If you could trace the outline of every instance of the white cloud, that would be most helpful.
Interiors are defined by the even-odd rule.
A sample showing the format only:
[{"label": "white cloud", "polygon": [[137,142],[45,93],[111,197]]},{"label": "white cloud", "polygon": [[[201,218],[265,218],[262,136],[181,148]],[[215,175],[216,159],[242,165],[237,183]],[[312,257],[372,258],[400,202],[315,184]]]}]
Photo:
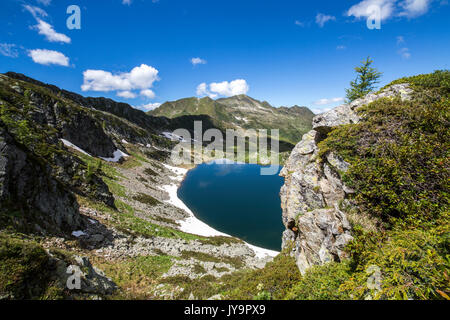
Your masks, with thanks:
[{"label": "white cloud", "polygon": [[211,92],[216,93],[223,96],[232,96],[236,95],[245,94],[249,91],[249,87],[246,81],[242,79],[238,79],[230,82],[225,81],[218,83],[211,83],[209,87],[210,87]]},{"label": "white cloud", "polygon": [[47,17],[48,15],[46,11],[38,7],[34,6],[27,5],[23,5],[23,6],[27,11],[31,13],[36,20],[40,17]]},{"label": "white cloud", "polygon": [[52,65],[69,66],[69,58],[67,57],[63,54],[57,51],[48,50],[44,49],[37,49],[35,50],[31,50],[29,51],[29,55],[35,63],[41,64],[44,65]]},{"label": "white cloud", "polygon": [[7,57],[13,58],[17,58],[18,56],[19,55],[15,44],[0,43],[0,54]]},{"label": "white cloud", "polygon": [[37,25],[31,28],[38,30],[39,35],[44,35],[48,41],[53,42],[71,43],[71,39],[67,36],[65,34],[59,33],[55,31],[53,26],[46,22],[41,19],[41,17],[46,17],[48,16],[47,12],[42,9],[38,7],[27,5],[22,6],[29,12],[31,13],[38,23]]},{"label": "white cloud", "polygon": [[306,26],[305,25],[304,23],[298,20],[296,20],[295,23],[295,25],[302,27]]},{"label": "white cloud", "polygon": [[212,94],[212,93],[208,91],[208,85],[205,83],[201,83],[201,84],[197,86],[196,91],[197,96],[202,96],[207,95],[213,99],[217,97],[217,94]]},{"label": "white cloud", "polygon": [[397,46],[400,47],[402,47],[396,52],[404,59],[409,59],[411,56],[410,49],[406,47],[406,42],[403,36],[398,36],[397,39]]},{"label": "white cloud", "polygon": [[148,98],[154,98],[156,94],[149,88],[152,88],[155,81],[159,81],[158,75],[159,71],[153,67],[142,63],[142,65],[134,68],[129,73],[122,73],[112,74],[111,72],[100,70],[87,70],[83,72],[84,81],[81,87],[82,91],[101,91],[103,92],[118,91],[117,95],[126,98],[133,98],[138,95],[132,91],[135,90],[140,90],[140,94]]},{"label": "white cloud", "polygon": [[428,11],[431,0],[406,0],[399,4],[403,8],[402,12],[398,15],[402,16],[405,16],[411,18],[417,17],[424,14]]},{"label": "white cloud", "polygon": [[403,47],[405,48],[401,48],[398,52],[399,55],[404,59],[408,59],[412,56],[411,55],[409,48]]},{"label": "white cloud", "polygon": [[326,112],[332,110],[332,108],[328,108],[330,107],[326,108],[312,108],[311,111],[312,111],[316,114],[318,114]]},{"label": "white cloud", "polygon": [[150,111],[155,109],[162,105],[160,104],[162,103],[149,103],[151,104],[147,104],[139,106],[134,106],[134,108],[139,109],[143,111]]},{"label": "white cloud", "polygon": [[140,91],[140,95],[148,98],[151,99],[155,98],[155,94],[152,90],[148,89],[147,89]]},{"label": "white cloud", "polygon": [[192,58],[191,61],[191,63],[195,66],[199,64],[206,64],[207,62],[207,61],[198,57],[194,58]]},{"label": "white cloud", "polygon": [[343,45],[339,45],[335,48],[338,50],[345,50],[347,47]]},{"label": "white cloud", "polygon": [[[132,0],[122,0],[122,4],[126,5],[130,5],[132,4]],[[157,3],[160,1],[158,0],[152,0],[152,3]]]},{"label": "white cloud", "polygon": [[336,19],[336,17],[328,15],[322,14],[323,13],[318,13],[316,17],[316,23],[321,27],[323,27],[324,26],[326,22],[331,21],[335,21]]},{"label": "white cloud", "polygon": [[405,41],[405,40],[403,36],[397,36],[397,45],[399,45],[406,42]]},{"label": "white cloud", "polygon": [[223,96],[228,97],[242,94],[246,94],[249,90],[249,86],[245,80],[241,79],[239,79],[229,82],[225,81],[218,83],[212,83],[208,85],[205,83],[203,83],[198,86],[196,91],[198,96],[202,96],[207,95],[213,99],[219,96]]},{"label": "white cloud", "polygon": [[51,0],[37,0],[37,2],[45,6],[47,6],[51,4]]},{"label": "white cloud", "polygon": [[71,43],[71,39],[67,36],[65,34],[59,33],[54,30],[53,26],[46,22],[40,19],[37,19],[38,23],[39,24],[33,27],[38,30],[38,33],[45,36],[48,41],[53,42]]},{"label": "white cloud", "polygon": [[312,103],[315,105],[319,106],[323,105],[327,105],[336,103],[340,103],[344,101],[344,98],[342,97],[335,97],[337,98],[332,98],[330,99],[326,98],[320,99]]},{"label": "white cloud", "polygon": [[117,93],[117,96],[124,98],[131,99],[136,98],[136,94],[130,91],[121,91]]},{"label": "white cloud", "polygon": [[347,12],[347,16],[353,16],[357,18],[367,17],[371,16],[373,12],[372,8],[375,6],[380,8],[381,20],[385,20],[391,17],[394,11],[394,5],[396,0],[364,0],[359,3],[351,7]]},{"label": "white cloud", "polygon": [[406,17],[411,18],[417,17],[428,12],[430,4],[432,0],[401,0],[403,1],[395,0],[364,0],[353,6],[347,11],[347,16],[353,16],[357,18],[366,18],[372,15],[373,11],[372,8],[375,6],[380,8],[381,16],[381,20],[386,20],[394,16]]}]

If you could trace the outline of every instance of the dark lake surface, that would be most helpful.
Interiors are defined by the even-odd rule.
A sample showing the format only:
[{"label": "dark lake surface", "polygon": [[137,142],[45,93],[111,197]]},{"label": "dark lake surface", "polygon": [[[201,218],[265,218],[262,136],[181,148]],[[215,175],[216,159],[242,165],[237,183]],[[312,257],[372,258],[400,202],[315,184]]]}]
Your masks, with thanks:
[{"label": "dark lake surface", "polygon": [[261,166],[253,164],[203,164],[189,171],[184,181],[178,191],[178,196],[191,210],[197,218],[217,230],[244,240],[249,243],[263,248],[281,251],[281,238],[284,227],[281,220],[282,214],[280,204],[279,191],[284,182],[283,178],[276,175],[264,176],[260,174]]}]

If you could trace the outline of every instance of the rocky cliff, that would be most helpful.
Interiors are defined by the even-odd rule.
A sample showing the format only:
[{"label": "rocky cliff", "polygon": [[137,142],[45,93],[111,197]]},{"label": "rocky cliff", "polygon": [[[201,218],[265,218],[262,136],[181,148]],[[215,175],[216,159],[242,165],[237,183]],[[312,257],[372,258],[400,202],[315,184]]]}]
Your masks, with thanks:
[{"label": "rocky cliff", "polygon": [[283,215],[283,222],[286,228],[283,234],[283,248],[291,250],[299,269],[303,273],[313,265],[320,265],[332,261],[340,261],[346,257],[344,247],[352,238],[352,225],[346,212],[348,207],[353,205],[349,197],[355,191],[345,185],[342,179],[342,174],[348,170],[349,164],[331,150],[324,155],[319,157],[320,149],[318,143],[325,139],[332,129],[342,125],[358,123],[364,115],[357,112],[361,107],[381,98],[392,98],[398,96],[403,100],[408,100],[413,91],[408,84],[396,84],[376,94],[370,94],[349,104],[341,105],[330,111],[316,116],[313,120],[313,130],[305,134],[300,142],[296,145],[280,175],[285,178],[285,183],[280,192]]}]

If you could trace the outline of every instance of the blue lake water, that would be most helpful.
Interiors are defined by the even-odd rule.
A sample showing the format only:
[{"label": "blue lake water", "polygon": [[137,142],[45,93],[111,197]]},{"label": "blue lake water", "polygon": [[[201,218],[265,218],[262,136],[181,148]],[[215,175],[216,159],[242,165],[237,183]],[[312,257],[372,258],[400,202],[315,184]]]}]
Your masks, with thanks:
[{"label": "blue lake water", "polygon": [[280,251],[281,247],[281,238],[284,227],[281,220],[282,214],[280,204],[279,191],[285,180],[277,175],[265,176],[260,174],[261,166],[253,164],[202,164],[189,171],[184,181],[178,190],[178,196],[194,213],[197,218],[217,230],[239,238],[251,244],[268,249]]}]

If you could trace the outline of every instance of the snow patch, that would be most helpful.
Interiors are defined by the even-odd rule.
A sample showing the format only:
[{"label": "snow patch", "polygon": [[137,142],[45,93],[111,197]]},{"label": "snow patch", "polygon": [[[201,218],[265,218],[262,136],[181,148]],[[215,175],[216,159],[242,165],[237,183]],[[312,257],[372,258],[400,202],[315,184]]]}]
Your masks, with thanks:
[{"label": "snow patch", "polygon": [[99,157],[102,159],[108,162],[119,162],[122,157],[128,157],[130,156],[120,150],[116,150],[113,155],[113,158],[107,158]]},{"label": "snow patch", "polygon": [[[116,150],[113,155],[113,158],[108,158],[98,157],[106,161],[111,162],[117,162],[123,157],[128,157],[130,156],[120,150]],[[67,140],[63,139],[60,139],[63,143],[66,146],[76,150],[84,154],[93,157],[89,153],[78,147],[72,143]],[[124,141],[123,139],[122,143]]]},{"label": "snow patch", "polygon": [[78,147],[72,143],[67,140],[63,139],[59,139],[63,142],[63,144],[66,146],[76,150],[86,155],[91,156],[89,153]]},{"label": "snow patch", "polygon": [[250,121],[248,119],[244,117],[245,118],[243,118],[236,116],[235,117],[236,119],[240,121],[245,121],[243,122],[247,123]]},{"label": "snow patch", "polygon": [[170,132],[162,132],[161,134],[162,136],[171,140],[179,141],[181,142],[185,142],[187,141],[183,138]]},{"label": "snow patch", "polygon": [[87,235],[87,234],[80,230],[81,231],[73,231],[72,234],[73,236],[77,237],[77,238],[82,236]]},{"label": "snow patch", "polygon": [[218,159],[212,160],[206,163],[207,165],[218,164],[247,164],[244,162],[235,161],[228,159],[224,158],[222,159]]}]

